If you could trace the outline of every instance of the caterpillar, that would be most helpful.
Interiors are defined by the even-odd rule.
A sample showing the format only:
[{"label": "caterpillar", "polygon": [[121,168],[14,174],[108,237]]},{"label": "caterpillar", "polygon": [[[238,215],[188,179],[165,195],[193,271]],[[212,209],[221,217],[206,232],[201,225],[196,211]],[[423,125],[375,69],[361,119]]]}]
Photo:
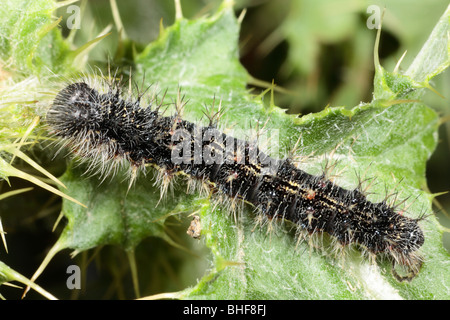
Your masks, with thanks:
[{"label": "caterpillar", "polygon": [[[160,110],[162,103],[149,102],[147,106],[141,106],[142,93],[136,98],[123,96],[121,86],[117,81],[109,81],[102,92],[84,80],[74,81],[58,92],[45,118],[52,134],[75,154],[93,165],[97,163],[102,165],[101,171],[108,175],[117,168],[117,164],[127,164],[131,169],[131,181],[135,178],[137,173],[150,166],[158,170],[161,182],[161,194],[165,193],[169,181],[176,175],[185,175],[192,181],[206,184],[212,193],[252,205],[258,215],[272,219],[287,219],[307,235],[328,234],[340,246],[357,245],[373,256],[386,256],[392,258],[392,274],[399,281],[410,281],[419,273],[423,260],[419,251],[425,240],[423,232],[418,223],[421,218],[410,218],[398,212],[385,201],[371,202],[359,188],[351,190],[345,189],[326,178],[326,174],[312,175],[298,168],[291,158],[276,159],[261,151],[257,144],[249,140],[240,140],[217,129],[218,113],[210,117],[210,124],[203,126],[182,119],[181,113],[184,103],[180,101],[176,102],[177,112],[172,115],[166,115]],[[396,269],[397,264],[406,270],[406,274],[399,274]]]}]

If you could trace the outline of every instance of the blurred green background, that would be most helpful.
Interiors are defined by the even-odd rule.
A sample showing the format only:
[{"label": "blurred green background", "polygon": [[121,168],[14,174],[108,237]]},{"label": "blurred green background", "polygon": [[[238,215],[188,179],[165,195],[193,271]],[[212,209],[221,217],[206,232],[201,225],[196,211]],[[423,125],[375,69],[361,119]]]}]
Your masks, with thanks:
[{"label": "blurred green background", "polygon": [[[355,0],[242,0],[235,3],[236,16],[243,15],[240,42],[241,62],[255,80],[248,87],[257,93],[265,89],[262,81],[275,84],[285,90],[275,92],[275,104],[294,114],[301,115],[322,110],[328,105],[352,107],[371,100],[374,71],[373,51],[377,29],[367,28],[367,8],[373,4],[385,9],[379,54],[381,64],[387,71],[392,71],[403,54],[407,50],[399,70],[406,70],[449,4],[447,0],[416,1],[412,0],[371,1]],[[79,47],[96,36],[109,25],[113,26],[111,35],[102,40],[90,53],[90,65],[103,67],[108,59],[114,64],[133,64],[132,55],[158,37],[161,25],[170,26],[175,18],[175,2],[166,0],[118,0],[117,4],[128,40],[120,42],[109,0],[96,0],[83,2],[81,27],[75,35],[74,44]],[[51,232],[55,216],[60,207],[60,199],[35,187],[29,203],[16,204],[15,214],[3,214],[14,199],[2,201],[0,206],[10,252],[21,252],[20,255],[2,255],[2,261],[11,266],[26,265],[20,272],[29,277],[41,262],[46,252],[57,239],[58,232]],[[103,248],[88,271],[89,288],[79,294],[79,298],[128,298],[133,296],[126,254],[113,248]],[[445,98],[440,97],[430,91],[425,97],[426,103],[447,120],[439,129],[440,142],[427,167],[428,189],[433,193],[450,191],[450,126],[447,119],[450,114],[450,73],[448,70],[433,80],[433,85]],[[186,258],[186,254],[158,239],[147,239],[137,250],[137,260],[145,260],[151,271],[162,270],[167,278],[151,280],[152,287],[141,290],[147,294],[180,290],[193,283],[209,265],[204,262],[200,263],[198,274],[188,277],[181,272],[178,262]],[[67,265],[72,264],[68,255],[58,254],[39,280],[39,284],[60,298],[69,298],[71,294],[65,287]],[[184,16],[190,19],[215,12],[221,1],[182,0],[181,5]],[[450,228],[450,221],[444,211],[450,212],[450,195],[442,195],[437,198],[441,206],[435,208],[440,222]],[[70,30],[66,28],[67,7],[63,7],[54,15],[63,17],[61,24],[64,37],[70,35]],[[18,295],[18,290],[2,287],[2,293],[5,297]],[[445,233],[446,248],[450,248],[450,237]],[[62,173],[65,168],[52,168],[55,174]],[[131,287],[120,287],[122,279]],[[174,228],[186,229],[174,221]],[[37,294],[30,292],[29,297],[41,298]],[[28,186],[24,181],[18,182],[14,185]],[[45,209],[40,210],[42,203],[46,203]],[[76,259],[86,259],[85,254]],[[196,250],[204,250],[200,245]]]}]

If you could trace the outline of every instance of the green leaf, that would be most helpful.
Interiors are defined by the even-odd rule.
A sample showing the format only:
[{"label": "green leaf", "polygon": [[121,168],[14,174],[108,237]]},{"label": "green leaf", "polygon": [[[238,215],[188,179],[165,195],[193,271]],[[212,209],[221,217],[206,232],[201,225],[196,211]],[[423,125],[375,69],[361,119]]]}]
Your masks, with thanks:
[{"label": "green leaf", "polygon": [[52,14],[58,5],[53,1],[43,0],[34,1],[24,0],[7,0],[2,2],[0,9],[0,56],[2,60],[6,62],[6,67],[15,69],[26,74],[30,73],[40,75],[47,74],[49,69],[57,73],[68,72],[64,68],[70,65],[67,59],[69,51],[69,45],[63,40],[60,32],[56,27],[59,21],[52,18]]},{"label": "green leaf", "polygon": [[172,215],[187,211],[195,206],[195,199],[181,194],[173,195],[170,201],[160,201],[159,190],[155,189],[151,177],[145,176],[138,180],[136,184],[128,191],[128,183],[123,183],[123,178],[115,178],[112,183],[108,179],[102,184],[97,178],[80,179],[84,172],[85,168],[69,169],[61,179],[66,185],[71,195],[85,204],[88,210],[72,202],[65,202],[62,212],[68,219],[68,223],[59,241],[61,248],[70,248],[82,251],[98,246],[111,244],[118,245],[127,250],[132,250],[145,238],[152,236],[157,236],[169,241],[171,240],[164,232],[164,220]]},{"label": "green leaf", "polygon": [[450,6],[449,6],[433,30],[427,41],[407,71],[406,74],[417,82],[421,82],[428,84],[429,80],[442,72],[450,66],[450,46],[449,42],[450,32]]},{"label": "green leaf", "polygon": [[441,18],[421,50],[413,62],[404,75],[394,72],[389,72],[380,66],[377,57],[375,60],[376,73],[374,87],[374,99],[387,99],[394,100],[395,98],[402,99],[418,99],[422,97],[426,88],[433,90],[429,83],[431,79],[447,69],[450,64],[450,55],[449,57],[450,48],[449,42],[450,26],[449,22],[450,16],[450,6]]}]

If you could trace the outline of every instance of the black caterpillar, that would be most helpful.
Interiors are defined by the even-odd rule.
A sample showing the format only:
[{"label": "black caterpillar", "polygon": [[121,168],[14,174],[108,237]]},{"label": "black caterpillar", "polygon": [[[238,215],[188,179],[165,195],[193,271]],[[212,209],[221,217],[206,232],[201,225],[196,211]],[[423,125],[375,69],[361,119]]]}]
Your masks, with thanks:
[{"label": "black caterpillar", "polygon": [[[133,173],[147,165],[155,166],[164,177],[170,178],[181,173],[197,181],[206,183],[212,192],[249,203],[258,209],[258,213],[270,219],[286,219],[297,225],[299,229],[311,235],[326,232],[342,246],[353,244],[361,246],[374,256],[381,255],[391,257],[393,264],[392,273],[398,281],[410,280],[417,275],[423,263],[418,251],[424,242],[424,235],[418,224],[419,219],[413,219],[398,213],[384,201],[376,203],[370,202],[359,189],[347,190],[326,179],[325,175],[314,176],[297,168],[289,158],[282,160],[274,159],[260,151],[257,145],[248,141],[239,140],[219,131],[216,127],[212,117],[209,125],[203,127],[181,119],[179,112],[172,116],[163,116],[159,109],[161,105],[141,107],[140,99],[123,99],[118,84],[109,84],[105,93],[101,93],[83,81],[69,85],[59,92],[47,114],[47,122],[53,134],[62,139],[64,146],[68,146],[82,158],[95,162],[130,163]],[[395,269],[396,265],[403,266],[408,274],[400,275]]]}]

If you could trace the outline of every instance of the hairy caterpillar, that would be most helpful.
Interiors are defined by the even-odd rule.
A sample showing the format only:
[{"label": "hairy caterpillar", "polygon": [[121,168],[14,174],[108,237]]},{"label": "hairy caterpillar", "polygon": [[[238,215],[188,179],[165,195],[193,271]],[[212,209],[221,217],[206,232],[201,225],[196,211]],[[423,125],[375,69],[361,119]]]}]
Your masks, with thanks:
[{"label": "hairy caterpillar", "polygon": [[[161,190],[163,195],[172,177],[179,174],[187,175],[192,181],[199,181],[208,185],[212,192],[253,205],[258,213],[271,219],[286,219],[297,225],[299,229],[310,235],[327,232],[341,246],[356,244],[374,256],[379,255],[391,257],[393,264],[392,273],[398,281],[410,280],[418,274],[423,261],[418,251],[424,242],[424,235],[416,220],[398,213],[384,201],[376,203],[369,201],[360,189],[347,190],[326,179],[325,175],[312,175],[296,167],[290,159],[275,159],[262,152],[257,145],[249,141],[237,139],[218,130],[215,125],[215,116],[211,116],[209,126],[201,126],[181,118],[182,101],[177,102],[177,113],[171,116],[164,116],[160,110],[161,104],[142,107],[140,98],[122,98],[120,86],[116,81],[109,83],[105,92],[101,92],[84,81],[78,81],[70,84],[59,92],[47,114],[47,122],[53,134],[63,141],[63,146],[69,146],[73,152],[92,163],[111,164],[108,170],[101,168],[108,173],[120,163],[130,164],[133,180],[138,171],[149,165],[155,167],[159,172],[162,183]],[[407,270],[407,275],[399,275],[395,269],[396,264],[402,266]]]}]

